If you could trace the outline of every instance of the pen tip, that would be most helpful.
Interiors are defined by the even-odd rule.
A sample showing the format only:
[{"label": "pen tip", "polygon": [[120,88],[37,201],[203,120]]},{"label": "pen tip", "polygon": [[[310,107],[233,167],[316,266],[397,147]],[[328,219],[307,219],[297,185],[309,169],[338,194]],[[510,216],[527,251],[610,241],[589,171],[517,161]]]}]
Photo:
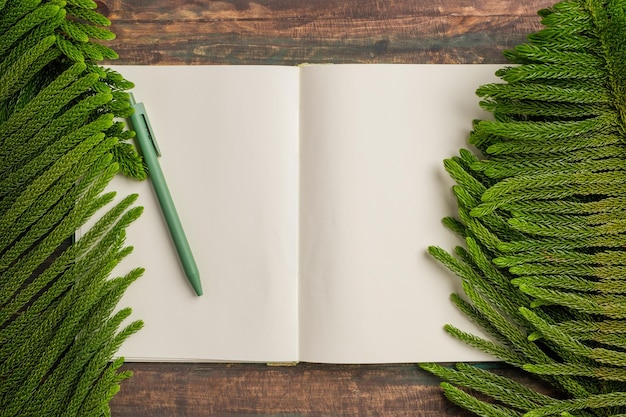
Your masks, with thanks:
[{"label": "pen tip", "polygon": [[201,284],[199,280],[195,281],[197,282],[192,283],[193,288],[197,296],[202,296],[203,294],[203,290]]}]

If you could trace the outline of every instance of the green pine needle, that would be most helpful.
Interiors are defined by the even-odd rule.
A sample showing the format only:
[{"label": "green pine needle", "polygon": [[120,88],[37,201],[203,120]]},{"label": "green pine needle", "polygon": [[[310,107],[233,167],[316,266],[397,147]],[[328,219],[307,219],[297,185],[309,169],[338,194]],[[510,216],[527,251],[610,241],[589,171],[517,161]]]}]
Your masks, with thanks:
[{"label": "green pine needle", "polygon": [[443,164],[456,183],[453,189],[459,208],[458,219],[446,218],[443,224],[464,239],[466,248],[456,248],[454,256],[436,247],[428,251],[461,279],[466,297],[453,296],[454,305],[493,338],[489,341],[446,325],[446,330],[455,337],[549,383],[553,387],[548,395],[493,373],[463,365],[454,370],[426,363],[423,367],[449,382],[442,384],[445,395],[459,405],[481,416],[626,416],[626,197],[626,153],[624,149],[626,125],[626,0],[566,0],[540,12],[544,29],[528,36],[528,42],[504,53],[513,65],[496,72],[503,82],[478,87],[482,107],[494,114],[494,121],[475,121],[469,141],[481,154],[448,159]]},{"label": "green pine needle", "polygon": [[[137,196],[129,196],[113,207],[108,207],[115,195],[103,191],[119,170],[136,178],[146,178],[142,160],[128,141],[133,136],[115,118],[126,117],[131,112],[126,91],[133,86],[119,74],[100,67],[97,61],[116,57],[115,51],[94,41],[113,39],[109,20],[96,11],[96,4],[90,0],[0,0],[0,417],[109,415],[108,403],[130,373],[119,369],[124,359],[113,359],[119,346],[143,325],[138,321],[127,322],[131,309],[116,307],[124,292],[144,271],[138,267],[121,277],[110,278],[112,271],[132,249],[124,244],[125,230],[143,211],[133,205]],[[70,238],[95,215],[95,225],[78,240],[70,244]]]}]

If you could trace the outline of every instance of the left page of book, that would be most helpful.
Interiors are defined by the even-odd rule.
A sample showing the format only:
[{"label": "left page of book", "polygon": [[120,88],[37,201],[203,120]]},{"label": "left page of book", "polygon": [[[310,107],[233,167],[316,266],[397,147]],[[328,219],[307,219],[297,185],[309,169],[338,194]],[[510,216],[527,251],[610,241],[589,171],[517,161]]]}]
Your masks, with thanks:
[{"label": "left page of book", "polygon": [[121,66],[113,68],[135,83],[134,94],[137,101],[144,103],[162,153],[159,160],[200,271],[204,295],[197,298],[185,277],[150,183],[116,178],[111,187],[121,194],[138,193],[145,210],[141,218],[128,229],[127,243],[134,246],[134,251],[117,270],[121,273],[135,266],[146,267],[146,272],[126,293],[119,306],[133,308],[133,318],[144,320],[145,327],[125,343],[118,353],[128,360],[233,361],[296,361],[298,352],[298,95],[298,69],[292,67]]}]

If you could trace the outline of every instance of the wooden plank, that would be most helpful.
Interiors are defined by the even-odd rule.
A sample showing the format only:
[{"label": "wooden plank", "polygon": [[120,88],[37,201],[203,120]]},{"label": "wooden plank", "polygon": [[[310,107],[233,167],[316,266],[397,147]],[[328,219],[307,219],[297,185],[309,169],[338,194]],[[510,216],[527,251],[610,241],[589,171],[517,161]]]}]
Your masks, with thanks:
[{"label": "wooden plank", "polygon": [[[439,388],[439,379],[411,364],[369,365],[331,365],[302,363],[295,366],[269,367],[263,364],[184,364],[134,363],[123,367],[134,372],[134,377],[124,382],[121,390],[111,403],[113,417],[218,416],[370,416],[427,417],[442,416],[467,417],[471,414],[446,401]],[[515,370],[504,365],[492,365],[493,371],[515,379],[545,393],[546,387]]]},{"label": "wooden plank", "polygon": [[317,0],[313,2],[296,2],[288,0],[172,0],[104,0],[98,2],[109,17],[117,21],[127,20],[136,21],[172,21],[265,20],[280,21],[289,19],[330,20],[338,18],[373,18],[381,21],[400,16],[433,16],[450,15],[477,16],[518,15],[535,16],[539,9],[550,6],[554,3],[541,0],[529,0],[522,2],[511,0],[483,0],[479,2],[472,0],[423,0],[417,1],[395,0]]},{"label": "wooden plank", "polygon": [[260,364],[172,364],[165,366],[161,364],[130,364],[125,367],[134,371],[134,377],[126,383],[111,403],[113,416],[155,417],[183,415],[187,417],[204,416],[271,416],[276,415],[303,416],[307,415],[326,416],[345,416],[390,415],[401,417],[416,416],[467,416],[467,413],[446,401],[440,393],[435,379],[413,365],[350,365],[344,366],[301,364],[294,367],[270,367]]},{"label": "wooden plank", "polygon": [[552,1],[536,0],[521,3],[513,0],[475,2],[466,0],[424,1],[381,0],[375,1],[358,0],[301,2],[269,0],[257,1],[168,1],[113,0],[99,2],[101,11],[113,21],[112,30],[119,36],[110,45],[121,54],[117,64],[254,64],[291,65],[306,63],[503,63],[502,51],[524,41],[526,34],[540,29],[540,21],[535,10],[551,5]]}]

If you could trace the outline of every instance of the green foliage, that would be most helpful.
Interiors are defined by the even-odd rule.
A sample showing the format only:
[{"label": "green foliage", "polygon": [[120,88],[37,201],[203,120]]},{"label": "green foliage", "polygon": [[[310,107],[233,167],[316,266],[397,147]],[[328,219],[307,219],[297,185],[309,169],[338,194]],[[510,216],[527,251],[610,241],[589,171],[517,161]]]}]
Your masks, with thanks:
[{"label": "green foliage", "polygon": [[626,415],[626,220],[626,151],[626,0],[568,0],[540,12],[544,29],[528,37],[528,42],[504,54],[515,66],[504,68],[496,74],[505,82],[479,87],[482,107],[494,114],[494,121],[475,121],[469,141],[476,151],[462,150],[460,156],[445,161],[445,167],[457,184],[453,190],[458,201],[459,219],[445,219],[444,224],[465,240],[465,247],[458,247],[454,256],[437,247],[429,248],[432,255],[462,279],[464,296],[455,294],[452,299],[459,309],[487,332],[492,340],[485,340],[448,325],[445,329],[453,336],[549,383],[554,398],[486,370],[462,364],[453,369],[426,363],[422,367],[448,381],[441,385],[447,398],[480,416],[545,416],[552,415],[609,416]]},{"label": "green foliage", "polygon": [[[114,117],[127,117],[131,111],[126,91],[133,86],[119,74],[100,67],[96,61],[117,56],[112,50],[93,41],[112,39],[114,35],[103,27],[111,23],[96,11],[93,1],[33,0],[0,0],[0,416],[109,416],[108,403],[129,373],[119,370],[124,360],[112,358],[122,342],[141,327],[141,322],[127,323],[130,309],[114,310],[127,287],[143,273],[141,269],[132,270],[125,276],[110,278],[112,270],[132,249],[124,245],[125,229],[143,210],[132,206],[137,196],[129,196],[107,210],[103,208],[113,200],[114,193],[102,193],[110,180],[119,170],[136,178],[146,178],[142,162],[128,140],[133,136]],[[93,227],[76,242],[67,244],[76,231],[101,210],[105,211]]]}]

